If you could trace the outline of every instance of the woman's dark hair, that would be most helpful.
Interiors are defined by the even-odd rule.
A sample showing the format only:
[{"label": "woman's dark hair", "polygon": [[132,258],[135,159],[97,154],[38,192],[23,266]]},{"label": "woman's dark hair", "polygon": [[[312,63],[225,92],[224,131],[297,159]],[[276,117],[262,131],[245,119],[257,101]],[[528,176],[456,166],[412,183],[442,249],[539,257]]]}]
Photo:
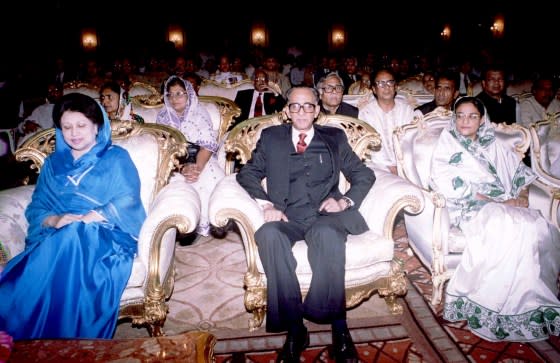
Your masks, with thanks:
[{"label": "woman's dark hair", "polygon": [[108,81],[103,84],[99,90],[100,97],[101,96],[102,91],[106,89],[109,89],[114,92],[120,97],[121,87],[119,83],[115,81]]},{"label": "woman's dark hair", "polygon": [[78,93],[69,93],[71,94],[64,95],[56,105],[53,110],[53,120],[56,127],[61,129],[60,120],[65,111],[70,111],[79,112],[85,115],[88,119],[101,128],[104,123],[104,116],[100,105],[92,98],[86,95]]},{"label": "woman's dark hair", "polygon": [[186,90],[184,82],[182,79],[176,76],[171,76],[171,78],[167,84],[166,85],[165,93],[169,92],[170,88],[175,85],[179,85],[182,88]]},{"label": "woman's dark hair", "polygon": [[461,105],[466,103],[470,103],[474,105],[476,107],[479,112],[482,118],[485,114],[485,107],[482,101],[478,98],[469,96],[465,96],[460,98],[455,102],[453,111],[455,112],[457,108]]}]

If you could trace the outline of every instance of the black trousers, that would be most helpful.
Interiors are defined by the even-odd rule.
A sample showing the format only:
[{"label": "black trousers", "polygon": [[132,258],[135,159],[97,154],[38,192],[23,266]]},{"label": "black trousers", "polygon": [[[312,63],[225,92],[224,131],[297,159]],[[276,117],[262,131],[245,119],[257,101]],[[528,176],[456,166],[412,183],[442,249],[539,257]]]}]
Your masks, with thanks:
[{"label": "black trousers", "polygon": [[[319,323],[330,323],[335,320],[346,318],[345,294],[345,243],[347,239],[348,231],[341,225],[339,217],[332,215],[320,215],[310,223],[286,222],[281,221],[264,223],[257,231],[255,235],[259,253],[267,279],[267,303],[266,330],[270,332],[279,332],[288,330],[290,326],[302,323],[303,318]],[[295,242],[303,239],[307,242],[308,250],[308,258],[312,271],[312,278],[310,288],[303,302],[299,283],[295,272],[297,263],[292,252],[292,248]]]}]

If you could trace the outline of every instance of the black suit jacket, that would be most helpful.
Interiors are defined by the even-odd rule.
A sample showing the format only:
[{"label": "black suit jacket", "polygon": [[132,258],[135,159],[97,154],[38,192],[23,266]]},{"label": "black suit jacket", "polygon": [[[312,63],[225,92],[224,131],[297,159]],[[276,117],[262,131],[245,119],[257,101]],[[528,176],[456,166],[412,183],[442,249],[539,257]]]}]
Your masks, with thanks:
[{"label": "black suit jacket", "polygon": [[[234,102],[241,108],[241,112],[240,116],[235,119],[234,125],[245,120],[249,118],[249,114],[252,104],[253,94],[258,91],[251,89],[246,90],[242,90],[237,92]],[[281,111],[284,106],[286,102],[283,97],[279,95],[275,95],[269,92],[264,92],[263,98],[265,114],[269,115]]]},{"label": "black suit jacket", "polygon": [[348,91],[350,87],[354,82],[359,81],[361,77],[357,74],[355,74],[356,80],[352,80],[352,79],[348,73],[344,72],[340,74],[341,79],[342,78],[344,85],[344,94],[348,94]]},{"label": "black suit jacket", "polygon": [[[291,124],[284,124],[264,129],[250,160],[240,171],[237,175],[237,181],[253,198],[270,201],[278,210],[285,211],[287,207],[288,196],[290,184],[289,174],[284,166],[289,163],[290,155],[295,152],[291,136],[292,130]],[[324,141],[331,155],[333,173],[331,178],[321,191],[319,196],[314,196],[316,200],[323,200],[329,197],[339,199],[343,196],[338,188],[340,172],[350,181],[351,186],[345,195],[354,201],[355,206],[340,213],[340,221],[352,234],[361,233],[367,229],[367,225],[359,212],[358,208],[374,183],[375,177],[373,170],[367,167],[353,151],[350,146],[344,131],[333,127],[314,125],[315,131],[314,137],[319,137]],[[267,193],[261,185],[261,180],[267,178]]]},{"label": "black suit jacket", "polygon": [[[348,116],[356,118],[358,118],[359,112],[359,108],[345,102],[341,102],[335,113],[336,114]],[[326,115],[328,115],[331,113],[325,109],[321,103],[320,107],[322,112]]]}]

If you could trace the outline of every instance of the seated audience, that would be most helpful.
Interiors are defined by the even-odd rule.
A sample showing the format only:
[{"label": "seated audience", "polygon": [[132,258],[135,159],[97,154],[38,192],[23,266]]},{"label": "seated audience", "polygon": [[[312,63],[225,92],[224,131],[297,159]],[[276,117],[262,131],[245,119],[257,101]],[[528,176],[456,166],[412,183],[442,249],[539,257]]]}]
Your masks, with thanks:
[{"label": "seated audience", "polygon": [[422,83],[423,89],[425,93],[433,94],[435,93],[436,83],[436,75],[431,71],[427,71],[423,73],[422,78]]},{"label": "seated audience", "polygon": [[230,85],[237,83],[249,77],[246,74],[238,72],[231,71],[231,65],[229,57],[224,55],[225,56],[220,57],[219,61],[218,68],[215,73],[210,75],[210,79],[215,81],[219,83]]},{"label": "seated audience", "polygon": [[128,94],[116,81],[109,81],[102,85],[99,92],[101,105],[103,106],[111,121],[116,120],[129,120],[144,123],[143,118],[139,115],[134,113],[130,102],[128,98]]},{"label": "seated audience", "polygon": [[349,89],[348,92],[349,95],[371,95],[372,93],[371,81],[371,77],[369,73],[368,73],[363,72],[359,80],[351,84]]},{"label": "seated audience", "polygon": [[54,127],[53,117],[52,113],[56,102],[59,101],[63,94],[62,89],[53,82],[48,85],[46,100],[46,103],[38,106],[31,113],[18,127],[18,131],[20,135],[18,142],[18,146],[20,146],[34,134],[42,130]]},{"label": "seated audience", "polygon": [[381,150],[372,154],[371,163],[372,167],[386,170],[396,174],[397,170],[392,138],[394,128],[407,124],[413,121],[414,112],[411,106],[405,101],[400,99],[396,99],[396,78],[390,69],[383,69],[376,72],[374,76],[373,87],[373,96],[367,104],[360,108],[358,118],[367,122],[375,128],[380,133],[382,142]]},{"label": "seated audience", "polygon": [[234,101],[241,109],[240,116],[236,118],[235,122],[230,128],[243,121],[250,118],[273,114],[273,113],[280,112],[286,103],[283,97],[274,90],[269,87],[269,82],[267,73],[261,69],[257,69],[254,73],[254,80],[253,78],[254,89],[243,90],[237,91],[237,93]]},{"label": "seated audience", "polygon": [[470,330],[479,337],[491,341],[509,341],[526,342],[543,340],[560,333],[560,305],[557,281],[560,268],[560,233],[557,228],[547,221],[538,210],[528,208],[528,187],[537,177],[511,149],[505,146],[494,134],[494,129],[482,102],[475,97],[462,97],[455,104],[455,113],[449,129],[442,132],[433,153],[430,187],[446,196],[450,222],[466,239],[466,246],[459,264],[446,287],[443,318],[450,321],[466,321]]},{"label": "seated audience", "polygon": [[339,114],[357,118],[359,113],[358,108],[343,101],[344,85],[341,77],[336,73],[331,73],[319,80],[317,87],[320,97],[320,109],[325,114]]},{"label": "seated audience", "polygon": [[7,331],[14,339],[73,338],[112,338],[117,322],[120,300],[131,273],[134,256],[137,252],[137,239],[146,216],[140,197],[140,180],[136,168],[127,151],[111,143],[111,128],[109,119],[95,100],[83,94],[72,93],[62,97],[53,110],[53,118],[56,129],[56,144],[54,152],[45,159],[31,201],[24,214],[29,224],[24,251],[10,259],[0,275],[0,331]]},{"label": "seated audience", "polygon": [[265,55],[262,66],[264,70],[267,74],[269,81],[274,83],[278,85],[283,95],[291,88],[291,84],[289,78],[283,74],[279,71],[280,67],[276,56],[272,54]]},{"label": "seated audience", "polygon": [[538,121],[547,119],[551,115],[553,115],[560,111],[560,101],[555,97],[556,93],[556,87],[552,76],[542,76],[534,81],[531,91],[532,95],[530,97],[522,99],[520,102],[520,118],[519,122],[526,127],[529,127],[531,123]]},{"label": "seated audience", "polygon": [[482,90],[476,97],[480,99],[484,104],[491,120],[495,123],[502,123],[511,124],[517,122],[517,103],[515,99],[506,94],[506,82],[505,71],[502,66],[496,65],[489,65],[484,72],[481,83]]},{"label": "seated audience", "polygon": [[197,74],[193,72],[185,72],[182,78],[185,80],[190,82],[196,94],[198,95],[199,90],[202,83],[202,78]]},{"label": "seated audience", "polygon": [[201,216],[196,231],[200,236],[210,236],[211,229],[208,216],[208,206],[210,196],[215,186],[225,175],[217,160],[218,141],[210,116],[205,108],[199,104],[198,98],[191,84],[178,76],[170,76],[165,84],[164,103],[165,105],[157,115],[156,123],[171,126],[181,131],[190,144],[188,159],[180,168],[180,172],[188,183],[192,184],[201,199]]},{"label": "seated audience", "polygon": [[436,77],[434,95],[434,100],[426,103],[415,108],[415,114],[420,115],[418,116],[424,115],[434,110],[438,107],[442,107],[447,110],[451,110],[453,104],[459,93],[457,88],[458,84],[458,77],[456,73],[447,71],[440,74]]}]

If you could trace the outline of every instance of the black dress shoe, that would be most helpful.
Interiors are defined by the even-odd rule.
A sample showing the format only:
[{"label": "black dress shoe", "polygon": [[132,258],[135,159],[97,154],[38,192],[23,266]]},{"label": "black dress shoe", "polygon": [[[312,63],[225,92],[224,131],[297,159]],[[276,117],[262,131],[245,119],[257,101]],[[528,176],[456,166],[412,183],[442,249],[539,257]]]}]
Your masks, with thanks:
[{"label": "black dress shoe", "polygon": [[336,363],[359,363],[358,355],[357,351],[355,347],[351,336],[348,330],[347,330],[342,333],[333,333],[333,343],[331,353],[331,358],[335,358],[334,359]]},{"label": "black dress shoe", "polygon": [[299,363],[301,354],[309,345],[309,336],[308,332],[306,328],[305,328],[297,334],[288,334],[282,350],[278,355],[276,362],[278,363],[282,362],[287,363]]}]

